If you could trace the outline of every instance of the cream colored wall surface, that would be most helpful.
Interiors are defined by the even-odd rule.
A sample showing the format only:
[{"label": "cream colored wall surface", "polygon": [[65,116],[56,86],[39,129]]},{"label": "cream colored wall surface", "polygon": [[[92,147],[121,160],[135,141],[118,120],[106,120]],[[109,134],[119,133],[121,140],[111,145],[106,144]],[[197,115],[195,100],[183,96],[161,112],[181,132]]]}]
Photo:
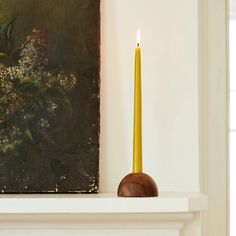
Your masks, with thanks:
[{"label": "cream colored wall surface", "polygon": [[141,30],[143,96],[143,163],[144,171],[152,175],[158,184],[160,191],[199,191],[198,129],[198,82],[198,60],[197,49],[198,45],[197,22],[197,0],[101,0],[101,34],[102,38],[101,47],[101,142],[100,169],[100,192],[114,192],[123,176],[132,170],[132,132],[133,110],[133,77],[135,38],[137,27]]},{"label": "cream colored wall surface", "polygon": [[83,230],[69,229],[39,229],[36,231],[35,229],[21,230],[10,230],[6,229],[8,230],[2,230],[2,234],[5,236],[15,236],[13,235],[22,236],[39,236],[43,235],[52,236],[66,236],[64,235],[76,236],[80,235],[81,236],[92,236],[96,235],[101,236],[121,236],[119,235],[128,236],[141,236],[145,235],[154,236],[179,236],[179,235],[178,231],[174,230],[162,230],[152,229],[148,230],[148,229],[145,230],[141,229],[137,230],[133,229],[132,230],[128,229],[124,230],[115,229],[117,230],[111,229],[91,229],[87,230],[87,229]]}]

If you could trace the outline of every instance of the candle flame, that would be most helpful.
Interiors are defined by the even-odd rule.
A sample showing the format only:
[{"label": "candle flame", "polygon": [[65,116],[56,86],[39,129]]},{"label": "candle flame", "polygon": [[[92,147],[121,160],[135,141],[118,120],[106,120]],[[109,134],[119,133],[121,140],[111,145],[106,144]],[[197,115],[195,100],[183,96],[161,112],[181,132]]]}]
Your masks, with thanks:
[{"label": "candle flame", "polygon": [[137,44],[139,47],[140,43],[141,37],[140,29],[138,29],[137,32]]}]

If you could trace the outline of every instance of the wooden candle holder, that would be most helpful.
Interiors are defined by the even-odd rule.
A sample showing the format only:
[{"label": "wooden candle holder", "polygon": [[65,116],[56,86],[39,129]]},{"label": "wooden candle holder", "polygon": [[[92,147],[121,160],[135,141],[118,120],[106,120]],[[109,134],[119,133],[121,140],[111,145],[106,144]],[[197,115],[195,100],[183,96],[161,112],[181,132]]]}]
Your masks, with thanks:
[{"label": "wooden candle holder", "polygon": [[158,189],[156,184],[152,177],[144,173],[131,173],[129,174],[123,178],[119,185],[118,189],[117,194],[120,197],[151,197],[158,196]]}]

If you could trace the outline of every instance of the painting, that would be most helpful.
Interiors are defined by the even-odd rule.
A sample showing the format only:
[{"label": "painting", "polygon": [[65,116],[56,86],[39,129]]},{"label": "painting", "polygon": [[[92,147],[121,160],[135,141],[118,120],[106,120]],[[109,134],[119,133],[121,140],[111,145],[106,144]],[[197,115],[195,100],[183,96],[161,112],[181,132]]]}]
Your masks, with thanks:
[{"label": "painting", "polygon": [[0,193],[96,193],[98,189],[99,167],[99,135],[100,127],[99,123],[100,111],[99,87],[100,83],[100,4],[99,0],[0,0]]}]

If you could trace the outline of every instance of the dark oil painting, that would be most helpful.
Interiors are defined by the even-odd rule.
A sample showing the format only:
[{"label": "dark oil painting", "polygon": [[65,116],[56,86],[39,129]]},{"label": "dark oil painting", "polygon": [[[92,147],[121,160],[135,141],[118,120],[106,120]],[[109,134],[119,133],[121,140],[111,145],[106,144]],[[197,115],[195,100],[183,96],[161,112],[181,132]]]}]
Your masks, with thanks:
[{"label": "dark oil painting", "polygon": [[99,135],[100,127],[99,123],[100,107],[99,89],[100,81],[100,4],[99,0],[0,0],[0,193],[96,193],[98,188],[99,162]]}]

